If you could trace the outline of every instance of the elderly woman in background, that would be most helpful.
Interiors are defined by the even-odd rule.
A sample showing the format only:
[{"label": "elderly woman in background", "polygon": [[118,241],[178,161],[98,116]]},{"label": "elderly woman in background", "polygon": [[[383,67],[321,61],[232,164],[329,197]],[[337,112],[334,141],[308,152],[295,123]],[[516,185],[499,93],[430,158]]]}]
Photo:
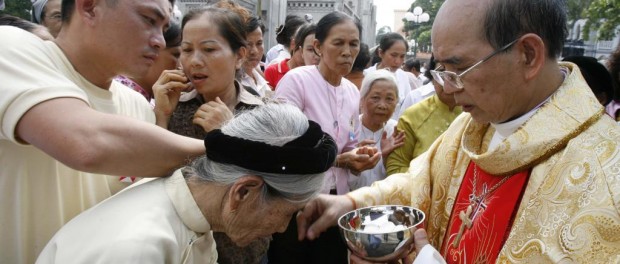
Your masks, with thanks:
[{"label": "elderly woman in background", "polygon": [[[206,155],[166,178],[144,180],[79,215],[62,228],[51,240],[40,255],[36,263],[216,263],[218,258],[212,232],[224,232],[239,246],[247,245],[254,240],[284,231],[291,217],[319,192],[323,181],[323,174],[333,163],[336,153],[336,145],[332,138],[323,132],[317,124],[309,120],[295,107],[284,104],[268,104],[240,114],[221,128],[208,133],[205,139]],[[135,203],[136,198],[142,202]]]},{"label": "elderly woman in background", "polygon": [[364,171],[357,177],[349,178],[349,185],[352,190],[371,185],[375,181],[384,179],[386,175],[385,162],[394,149],[403,145],[405,137],[403,132],[395,128],[397,122],[390,118],[394,111],[398,101],[398,88],[394,74],[386,70],[377,70],[365,76],[360,93],[361,97],[360,103],[361,113],[359,117],[361,125],[359,140],[364,144],[374,144],[377,148],[381,150],[381,160],[374,168]]},{"label": "elderly woman in background", "polygon": [[39,24],[47,28],[52,36],[56,38],[62,26],[61,4],[61,0],[37,0],[32,2],[32,22]]},{"label": "elderly woman in background", "polygon": [[[342,12],[333,12],[324,16],[317,24],[314,48],[321,58],[318,65],[299,67],[288,72],[277,85],[275,97],[286,101],[301,109],[308,118],[320,124],[323,130],[334,138],[338,146],[338,155],[336,163],[326,174],[323,193],[344,194],[349,191],[348,180],[363,171],[374,167],[381,158],[375,147],[365,147],[357,149],[359,129],[359,91],[355,85],[343,77],[350,72],[353,63],[359,51],[361,24]],[[323,234],[318,240],[299,242],[297,238],[296,222],[293,220],[286,233],[280,236],[275,236],[270,247],[269,258],[270,263],[346,263],[347,259],[346,245],[340,239],[338,229],[334,227]]]}]

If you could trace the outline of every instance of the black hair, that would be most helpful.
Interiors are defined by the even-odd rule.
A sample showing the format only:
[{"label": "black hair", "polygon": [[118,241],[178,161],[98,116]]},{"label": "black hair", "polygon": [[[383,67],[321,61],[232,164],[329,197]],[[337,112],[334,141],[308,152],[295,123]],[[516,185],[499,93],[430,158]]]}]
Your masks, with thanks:
[{"label": "black hair", "polygon": [[424,76],[430,81],[434,80],[433,79],[433,77],[431,74],[431,70],[433,70],[436,68],[436,64],[433,53],[432,55],[431,53],[431,58],[430,58],[427,70],[424,72]]},{"label": "black hair", "polygon": [[358,29],[360,39],[361,39],[362,27],[359,21],[344,13],[339,11],[334,11],[329,13],[319,20],[317,24],[317,28],[316,32],[315,37],[321,44],[324,42],[328,35],[331,28],[346,21],[352,21]]},{"label": "black hair", "polygon": [[246,23],[246,32],[249,33],[253,32],[254,31],[258,28],[260,28],[263,35],[265,33],[265,29],[266,29],[260,18],[259,18],[255,16],[250,16],[252,17],[249,17],[247,22]]},{"label": "black hair", "polygon": [[360,50],[353,64],[351,72],[358,71],[363,71],[366,67],[368,63],[370,60],[370,55],[368,45],[364,43],[360,43]]},{"label": "black hair", "polygon": [[316,32],[316,24],[306,24],[302,26],[301,26],[295,36],[295,49],[292,51],[295,51],[301,48],[303,49],[303,46],[305,38],[309,35],[317,33]]},{"label": "black hair", "polygon": [[381,62],[382,60],[382,59],[379,55],[379,48],[377,45],[373,50],[371,58],[371,65],[374,65]]},{"label": "black hair", "polygon": [[277,43],[284,45],[288,49],[291,41],[294,37],[299,27],[307,22],[301,17],[296,15],[287,15],[284,24],[279,26],[276,30],[276,39]]},{"label": "black hair", "polygon": [[175,22],[171,22],[169,25],[168,29],[164,32],[163,36],[165,40],[166,44],[166,48],[175,47],[180,46],[180,45],[182,41],[182,34],[181,27],[179,24]]},{"label": "black hair", "polygon": [[498,49],[525,34],[529,33],[533,33],[539,36],[545,44],[549,58],[557,58],[561,53],[568,32],[567,25],[567,16],[565,0],[494,0],[488,9],[485,16],[483,24],[484,36],[493,48]]},{"label": "black hair", "polygon": [[613,53],[612,53],[607,62],[608,69],[610,73],[614,87],[614,100],[618,102],[620,102],[620,44]]},{"label": "black hair", "polygon": [[419,60],[411,58],[406,61],[405,60],[404,67],[406,71],[411,71],[411,69],[416,69],[417,72],[420,72],[421,66],[421,64]]},{"label": "black hair", "polygon": [[244,25],[240,16],[235,12],[227,9],[212,7],[202,7],[204,8],[192,9],[183,18],[181,26],[183,30],[186,24],[190,21],[201,17],[202,14],[206,13],[210,14],[207,17],[213,24],[219,26],[219,34],[227,40],[233,52],[237,52],[242,47],[246,47],[246,38],[247,32],[245,31],[246,27]]},{"label": "black hair", "polygon": [[584,78],[594,94],[598,96],[598,95],[603,94],[606,96],[606,102],[602,105],[605,105],[609,103],[613,97],[613,90],[612,79],[610,74],[605,67],[605,66],[598,62],[595,58],[586,56],[570,56],[564,58],[563,61],[573,62],[578,66]]},{"label": "black hair", "polygon": [[0,25],[14,26],[15,27],[31,32],[38,26],[34,23],[24,19],[7,14],[0,14]]},{"label": "black hair", "polygon": [[382,52],[385,52],[393,46],[396,42],[401,41],[404,43],[406,49],[405,50],[409,49],[407,41],[405,40],[403,36],[399,34],[394,32],[391,32],[384,35],[381,40],[379,46]]}]

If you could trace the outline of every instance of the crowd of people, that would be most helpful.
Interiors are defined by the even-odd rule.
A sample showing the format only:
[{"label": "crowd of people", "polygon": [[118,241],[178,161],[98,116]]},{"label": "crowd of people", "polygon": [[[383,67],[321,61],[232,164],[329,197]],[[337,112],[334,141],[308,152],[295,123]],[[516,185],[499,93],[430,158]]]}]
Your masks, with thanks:
[{"label": "crowd of people", "polygon": [[[361,41],[362,24],[345,13],[334,11],[315,21],[309,16],[288,15],[283,25],[268,30],[259,17],[232,0],[224,0],[179,14],[174,0],[35,0],[30,21],[0,14],[0,123],[0,263],[369,263],[348,251],[336,225],[338,217],[356,208],[386,204],[415,206],[427,214],[424,224],[415,233],[415,247],[397,258],[403,263],[610,263],[620,260],[620,107],[620,46],[605,64],[584,55],[560,58],[567,27],[564,0],[448,0],[442,5],[432,26],[432,55],[429,60],[407,59],[408,43],[401,34],[387,33],[373,49]],[[266,50],[264,32],[275,30],[278,44]]]}]

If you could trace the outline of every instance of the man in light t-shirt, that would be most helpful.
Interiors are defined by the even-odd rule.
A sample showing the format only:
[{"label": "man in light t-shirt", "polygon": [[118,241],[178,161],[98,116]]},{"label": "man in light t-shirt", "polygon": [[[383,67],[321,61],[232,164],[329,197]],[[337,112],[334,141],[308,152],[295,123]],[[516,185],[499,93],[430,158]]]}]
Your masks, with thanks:
[{"label": "man in light t-shirt", "polygon": [[62,4],[62,28],[55,42],[44,41],[25,31],[12,27],[0,27],[0,124],[0,263],[34,263],[38,254],[58,229],[76,215],[110,196],[115,188],[108,183],[109,175],[146,177],[165,176],[194,157],[204,153],[203,142],[174,134],[154,125],[154,114],[145,100],[138,94],[111,80],[117,75],[136,76],[146,73],[165,43],[162,34],[170,19],[171,1],[159,0],[89,1],[79,0],[73,1],[65,0]]}]

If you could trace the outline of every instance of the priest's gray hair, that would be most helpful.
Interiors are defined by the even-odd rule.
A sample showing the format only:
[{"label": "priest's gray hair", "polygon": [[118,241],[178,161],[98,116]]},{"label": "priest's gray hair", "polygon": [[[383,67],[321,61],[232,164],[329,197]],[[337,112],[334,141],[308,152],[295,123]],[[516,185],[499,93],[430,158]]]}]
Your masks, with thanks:
[{"label": "priest's gray hair", "polygon": [[[324,173],[314,174],[282,174],[258,172],[234,165],[221,163],[209,160],[206,156],[202,156],[193,162],[184,172],[185,177],[188,177],[187,169],[189,169],[189,175],[195,175],[199,180],[226,186],[230,186],[243,176],[254,175],[261,177],[265,183],[263,187],[263,198],[266,200],[279,197],[294,203],[305,203],[317,195],[322,188]],[[227,135],[277,146],[281,146],[301,136],[307,131],[309,126],[307,117],[296,107],[282,103],[268,103],[263,106],[259,106],[251,110],[243,112],[221,127],[222,133]]]},{"label": "priest's gray hair", "polygon": [[395,74],[385,69],[381,69],[369,73],[365,76],[362,82],[360,92],[360,98],[365,98],[370,91],[370,89],[376,81],[382,80],[390,82],[395,92],[397,100],[399,96],[399,92],[396,79]]}]

